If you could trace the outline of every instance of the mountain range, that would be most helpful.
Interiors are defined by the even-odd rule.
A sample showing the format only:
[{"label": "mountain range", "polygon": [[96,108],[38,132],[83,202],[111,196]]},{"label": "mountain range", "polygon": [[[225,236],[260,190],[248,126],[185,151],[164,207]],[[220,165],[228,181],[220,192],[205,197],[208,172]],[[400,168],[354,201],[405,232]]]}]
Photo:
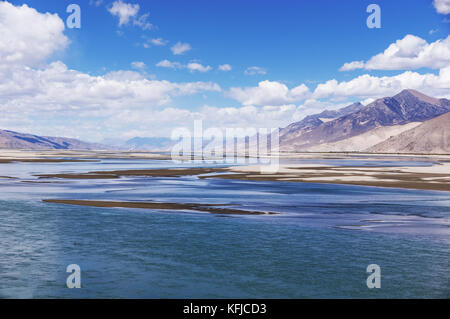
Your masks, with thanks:
[{"label": "mountain range", "polygon": [[76,139],[59,137],[45,137],[29,134],[20,133],[7,130],[0,130],[0,149],[13,149],[36,150],[46,150],[50,149],[57,150],[55,149],[64,150],[94,150],[107,149],[108,147],[103,145],[85,142]]},{"label": "mountain range", "polygon": [[[280,150],[287,152],[357,152],[410,153],[450,153],[450,100],[433,98],[414,90],[404,90],[395,96],[380,98],[365,106],[360,103],[355,103],[338,110],[327,110],[317,114],[308,116],[279,130],[280,138]],[[168,138],[154,138],[136,137],[117,147],[109,147],[104,145],[85,142],[76,139],[57,137],[44,137],[5,130],[0,130],[0,149],[23,149],[34,150],[57,149],[68,150],[72,149],[83,150],[114,149],[156,151],[169,151],[176,142]]]},{"label": "mountain range", "polygon": [[[392,97],[380,98],[365,106],[354,104],[336,112],[337,118],[322,120],[310,120],[315,117],[308,117],[299,122],[290,125],[280,131],[280,150],[285,151],[326,151],[330,152],[349,151],[361,151],[376,150],[374,146],[394,136],[413,129],[422,123],[437,117],[450,111],[450,100],[432,98],[414,90],[405,90]],[[433,122],[427,128],[432,131]]]}]

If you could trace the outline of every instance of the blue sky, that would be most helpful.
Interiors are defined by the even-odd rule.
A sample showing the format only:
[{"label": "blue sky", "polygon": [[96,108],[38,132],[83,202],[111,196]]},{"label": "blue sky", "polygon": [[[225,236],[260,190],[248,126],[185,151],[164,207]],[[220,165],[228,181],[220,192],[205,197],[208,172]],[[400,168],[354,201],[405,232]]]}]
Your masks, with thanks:
[{"label": "blue sky", "polygon": [[[100,95],[94,110],[94,96],[84,106],[82,101],[73,102],[51,95],[59,85],[53,78],[46,80],[46,99],[42,96],[42,109],[30,110],[21,122],[14,114],[0,122],[2,128],[25,130],[38,134],[70,136],[99,141],[105,138],[125,139],[135,136],[168,136],[173,127],[184,125],[199,117],[213,126],[254,125],[281,126],[327,108],[336,108],[357,100],[368,101],[390,94],[407,85],[435,96],[449,97],[448,72],[444,74],[450,58],[447,54],[450,17],[447,12],[448,1],[404,0],[389,1],[337,0],[296,1],[240,0],[161,0],[141,1],[57,0],[49,1],[29,0],[25,1],[9,1],[18,11],[24,3],[38,15],[46,13],[56,14],[63,23],[67,19],[66,6],[76,2],[81,8],[81,28],[58,30],[60,37],[65,37],[68,41],[42,55],[39,64],[23,58],[22,65],[37,70],[48,69],[51,63],[60,62],[69,70],[96,78],[96,86],[106,75],[119,71],[131,71],[105,89],[114,91],[115,85],[142,86],[153,80],[152,85],[174,85],[178,83],[204,83],[190,93],[168,91],[167,96],[149,97],[144,94],[128,101],[125,87],[124,95],[113,98]],[[366,24],[367,16],[366,7],[373,2],[381,7],[381,29],[369,29]],[[17,94],[26,96],[26,92],[2,96],[0,91],[0,100],[4,104],[25,106],[33,101],[30,97],[19,99]],[[375,64],[368,61],[402,39],[397,60],[381,57]],[[121,15],[113,13],[114,2],[124,8],[133,9],[127,21],[119,25]],[[366,67],[352,68],[345,71],[339,70],[344,64],[355,61],[367,62]],[[174,54],[173,48],[176,43],[187,45],[190,49],[180,54]],[[118,126],[119,119],[124,116],[137,119]],[[229,65],[230,71],[218,70],[221,65]],[[132,76],[140,77],[140,81],[128,82]],[[165,60],[171,67],[156,66]],[[45,31],[55,36],[49,24]],[[42,114],[51,109],[51,114],[45,119]],[[370,88],[376,85],[385,87],[380,90]],[[441,49],[434,49],[433,43],[438,43]],[[367,90],[353,89],[365,85]],[[291,90],[301,86],[300,93]],[[200,88],[209,82],[210,88]],[[79,115],[74,114],[73,109],[80,110]],[[73,127],[80,126],[85,129],[78,130]],[[158,115],[162,119],[155,124]],[[43,42],[52,37],[43,37]],[[146,124],[143,119],[151,118]]]}]

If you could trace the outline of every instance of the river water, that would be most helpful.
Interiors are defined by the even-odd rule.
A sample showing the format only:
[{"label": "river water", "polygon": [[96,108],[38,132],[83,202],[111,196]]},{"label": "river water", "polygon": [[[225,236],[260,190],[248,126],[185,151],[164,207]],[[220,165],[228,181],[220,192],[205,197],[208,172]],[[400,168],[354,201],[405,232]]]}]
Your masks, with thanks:
[{"label": "river water", "polygon": [[[201,179],[194,176],[173,178],[134,177],[111,180],[40,180],[39,184],[34,174],[126,169],[149,169],[187,166],[161,160],[103,160],[89,163],[22,163],[0,164],[0,176],[17,177],[13,179],[0,178],[0,297],[7,298],[417,298],[450,298],[450,193],[442,192],[328,184]],[[42,199],[76,199],[231,204],[242,209],[278,212],[277,216],[222,216],[192,211],[167,211],[115,208],[97,208],[44,203]],[[81,269],[82,289],[67,289],[66,284],[66,266],[77,263]],[[375,263],[381,267],[381,289],[368,289],[366,267]],[[338,165],[355,165],[352,160],[290,160],[296,162]],[[370,166],[405,165],[403,161],[375,161],[358,159],[357,164]],[[431,165],[427,162],[411,162],[407,165]],[[215,166],[212,164],[193,163],[189,166]]]}]

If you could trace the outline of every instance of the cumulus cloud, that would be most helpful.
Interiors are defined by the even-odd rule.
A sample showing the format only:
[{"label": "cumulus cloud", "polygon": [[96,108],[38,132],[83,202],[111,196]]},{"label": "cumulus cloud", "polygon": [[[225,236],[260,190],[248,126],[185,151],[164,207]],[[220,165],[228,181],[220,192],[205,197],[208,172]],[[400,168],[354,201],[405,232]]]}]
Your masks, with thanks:
[{"label": "cumulus cloud", "polygon": [[139,27],[144,30],[149,30],[153,25],[147,21],[148,17],[149,17],[149,13],[144,14],[139,16],[139,12],[140,8],[139,4],[134,4],[126,3],[121,0],[113,2],[112,6],[107,9],[113,16],[117,16],[119,19],[119,27],[124,25],[128,25],[132,21],[134,25]]},{"label": "cumulus cloud", "polygon": [[244,105],[280,105],[292,103],[306,98],[310,93],[309,89],[303,84],[293,88],[294,89],[290,89],[284,84],[279,82],[278,81],[260,81],[257,87],[252,87],[242,88],[236,87],[232,88],[227,92],[227,96],[232,98],[240,102]]},{"label": "cumulus cloud", "polygon": [[249,75],[264,75],[268,72],[266,70],[260,67],[256,66],[250,66],[252,67],[248,67],[244,72],[244,74]]},{"label": "cumulus cloud", "polygon": [[438,74],[430,73],[423,74],[411,71],[406,71],[400,74],[392,76],[373,76],[368,74],[364,74],[348,81],[338,81],[334,79],[318,84],[315,89],[311,91],[306,85],[302,84],[291,89],[282,83],[274,81],[262,81],[255,87],[235,87],[225,92],[226,96],[238,101],[245,106],[250,105],[280,105],[294,103],[300,103],[308,99],[319,100],[329,99],[333,104],[337,101],[340,103],[353,100],[356,98],[362,100],[366,103],[374,99],[382,97],[395,95],[404,89],[415,89],[431,96],[450,98],[450,66],[440,69]]},{"label": "cumulus cloud", "polygon": [[85,110],[98,107],[105,108],[144,106],[160,106],[168,104],[174,96],[190,95],[207,91],[220,91],[220,87],[216,83],[206,82],[196,82],[176,83],[165,81],[149,80],[134,72],[128,71],[118,71],[109,73],[103,76],[93,76],[73,70],[68,69],[66,65],[61,62],[54,62],[44,68],[38,69],[19,67],[13,69],[2,66],[0,70],[0,102],[9,103],[13,101],[17,106],[21,105],[25,108],[38,109],[42,108],[51,109],[77,108]]},{"label": "cumulus cloud", "polygon": [[[67,136],[81,138],[91,141],[101,141],[102,136],[120,137],[130,129],[131,118],[135,118],[141,127],[153,132],[158,131],[159,126],[167,132],[180,125],[179,118],[186,118],[181,115],[177,117],[172,114],[169,121],[163,121],[164,109],[170,108],[174,98],[209,92],[218,92],[222,89],[216,84],[209,82],[192,82],[176,83],[168,81],[149,80],[138,73],[130,71],[116,71],[100,76],[92,76],[84,73],[69,69],[62,62],[54,62],[44,68],[36,69],[25,67],[0,67],[0,111],[2,115],[0,122],[5,128],[45,135]],[[129,114],[129,118],[123,117],[123,114]],[[113,126],[114,118],[118,122]],[[132,123],[134,129],[138,126]]]},{"label": "cumulus cloud", "polygon": [[142,46],[145,48],[149,48],[152,46],[165,46],[170,42],[162,38],[149,38],[145,36],[142,37],[146,40],[142,43]]},{"label": "cumulus cloud", "polygon": [[169,42],[161,38],[153,38],[155,39],[151,39],[150,41],[153,45],[158,46],[164,46]]},{"label": "cumulus cloud", "polygon": [[132,68],[140,70],[142,70],[146,68],[146,64],[144,62],[140,61],[136,61],[131,63]]},{"label": "cumulus cloud", "polygon": [[192,72],[196,71],[204,73],[209,71],[212,69],[211,66],[205,66],[199,63],[193,62],[186,64],[186,68],[190,70]]},{"label": "cumulus cloud", "polygon": [[252,105],[237,107],[229,107],[221,108],[209,106],[205,106],[200,110],[201,118],[203,118],[205,122],[205,126],[227,127],[246,128],[252,127],[257,128],[277,128],[281,126],[287,125],[292,122],[293,116],[297,110],[297,107],[293,104],[288,104],[286,105],[274,106],[268,105],[260,107]]},{"label": "cumulus cloud", "polygon": [[[153,136],[157,131],[160,136],[170,136],[172,128],[182,126],[192,129],[194,120],[203,120],[203,125],[204,129],[212,127],[221,129],[228,128],[242,128],[246,129],[251,128],[259,129],[264,128],[270,129],[275,128],[284,127],[309,115],[318,113],[326,109],[337,109],[348,105],[348,103],[342,103],[338,104],[312,99],[308,99],[301,105],[289,104],[275,106],[271,105],[259,106],[252,105],[237,107],[218,107],[209,105],[205,105],[196,111],[170,107],[160,110],[141,111],[146,113],[137,113],[133,111],[124,111],[109,119],[108,126],[119,128],[123,126],[123,118],[132,129],[131,129],[124,134],[129,138],[137,136]],[[141,118],[147,118],[150,120],[144,123]]]},{"label": "cumulus cloud", "polygon": [[426,68],[439,69],[450,65],[450,35],[446,38],[430,43],[419,37],[408,34],[402,39],[398,40],[390,45],[384,52],[376,55],[371,58],[366,62],[362,61],[356,61],[344,64],[339,71],[345,71],[357,69],[378,70],[409,70],[421,68]]},{"label": "cumulus cloud", "polygon": [[171,47],[171,51],[172,51],[174,55],[180,55],[190,50],[191,50],[191,48],[190,44],[186,43],[178,42],[173,46]]},{"label": "cumulus cloud", "polygon": [[441,14],[450,14],[450,0],[434,0],[433,3],[434,6],[437,12]]},{"label": "cumulus cloud", "polygon": [[102,76],[107,80],[124,81],[132,81],[143,80],[146,78],[140,73],[135,71],[125,70],[119,70],[115,71],[111,71]]},{"label": "cumulus cloud", "polygon": [[431,96],[444,97],[448,97],[450,90],[450,67],[440,69],[438,75],[430,73],[422,74],[415,72],[407,71],[395,76],[383,76],[379,77],[366,74],[357,77],[351,80],[339,82],[334,79],[318,85],[312,94],[316,98],[329,98],[358,97],[362,98],[375,97],[390,96],[395,94],[406,88],[415,89]]},{"label": "cumulus cloud", "polygon": [[192,72],[196,72],[196,71],[204,73],[209,71],[213,68],[210,66],[205,66],[199,63],[195,62],[191,62],[185,65],[182,64],[178,62],[173,62],[166,59],[161,61],[156,64],[157,67],[161,67],[175,69],[187,69]]},{"label": "cumulus cloud", "polygon": [[[180,126],[191,128],[194,120],[203,120],[204,129],[211,127],[223,129],[226,128],[247,128],[252,127],[256,129],[263,128],[271,129],[290,124],[297,114],[299,115],[303,111],[291,103],[290,105],[272,106],[266,106],[260,107],[254,106],[228,107],[219,107],[206,105],[195,111],[188,110],[179,108],[169,107],[159,110],[145,110],[133,111],[125,110],[118,113],[111,117],[107,120],[107,126],[119,129],[123,127],[125,122],[130,129],[123,134],[128,138],[139,136],[154,136],[155,132],[160,136],[170,136],[173,129]],[[144,122],[144,118],[149,120]]]},{"label": "cumulus cloud", "polygon": [[[97,76],[92,75],[68,68],[63,62],[57,61],[48,64],[46,60],[56,52],[65,48],[68,42],[63,33],[65,23],[56,15],[39,13],[25,5],[21,6],[14,6],[6,2],[0,2],[0,111],[2,115],[0,122],[4,127],[47,135],[65,135],[92,140],[106,132],[113,134],[122,134],[118,131],[108,131],[109,127],[105,126],[109,119],[126,110],[140,116],[142,122],[146,122],[145,112],[154,112],[170,105],[175,97],[221,91],[220,86],[212,82],[184,82],[178,83],[167,81],[149,79],[137,72],[120,70]],[[131,64],[136,70],[145,68],[143,61],[136,61]],[[127,119],[122,118],[122,123]]]},{"label": "cumulus cloud", "polygon": [[221,72],[222,71],[227,72],[232,70],[232,69],[231,65],[227,64],[222,64],[224,65],[219,65],[218,68]]},{"label": "cumulus cloud", "polygon": [[0,1],[0,61],[6,64],[18,64],[30,66],[35,66],[47,59],[56,52],[65,49],[69,42],[68,38],[64,34],[64,22],[55,14],[46,13],[42,14],[31,8],[26,5],[16,6],[4,1]]},{"label": "cumulus cloud", "polygon": [[157,67],[162,67],[167,68],[178,69],[183,68],[183,65],[181,63],[177,62],[173,62],[166,59],[161,61],[156,64]]},{"label": "cumulus cloud", "polygon": [[364,68],[364,61],[352,61],[354,62],[344,63],[344,65],[338,70],[341,71],[347,71],[356,69],[360,69]]},{"label": "cumulus cloud", "polygon": [[122,2],[122,0],[118,0],[120,1],[115,1],[112,5],[108,10],[111,14],[118,17],[119,19],[119,26],[125,25],[129,23],[130,19],[134,17],[138,14],[140,7],[138,4],[130,4]]}]

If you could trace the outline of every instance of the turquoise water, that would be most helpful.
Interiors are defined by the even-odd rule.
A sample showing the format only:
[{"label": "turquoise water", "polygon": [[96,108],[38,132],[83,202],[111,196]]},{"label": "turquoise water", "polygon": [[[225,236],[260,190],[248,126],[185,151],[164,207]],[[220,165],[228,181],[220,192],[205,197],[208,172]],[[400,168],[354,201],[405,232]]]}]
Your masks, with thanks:
[{"label": "turquoise water", "polygon": [[[173,178],[123,178],[119,180],[58,180],[51,183],[23,183],[36,180],[32,175],[37,173],[80,172],[95,170],[158,168],[175,166],[169,161],[104,160],[96,163],[20,163],[0,165],[0,176],[14,176],[20,179],[0,179],[0,297],[7,298],[111,298],[400,298],[450,298],[450,193],[338,185],[205,179],[193,177]],[[274,216],[235,216],[221,217],[205,213],[109,208],[93,208],[43,203],[44,198],[214,203],[240,205],[244,208],[280,212]],[[66,267],[70,264],[79,264],[82,272],[82,289],[66,289]],[[381,268],[381,289],[368,289],[366,285],[366,266],[377,263]],[[332,165],[348,165],[347,160]],[[375,165],[369,161],[363,165]]]}]

